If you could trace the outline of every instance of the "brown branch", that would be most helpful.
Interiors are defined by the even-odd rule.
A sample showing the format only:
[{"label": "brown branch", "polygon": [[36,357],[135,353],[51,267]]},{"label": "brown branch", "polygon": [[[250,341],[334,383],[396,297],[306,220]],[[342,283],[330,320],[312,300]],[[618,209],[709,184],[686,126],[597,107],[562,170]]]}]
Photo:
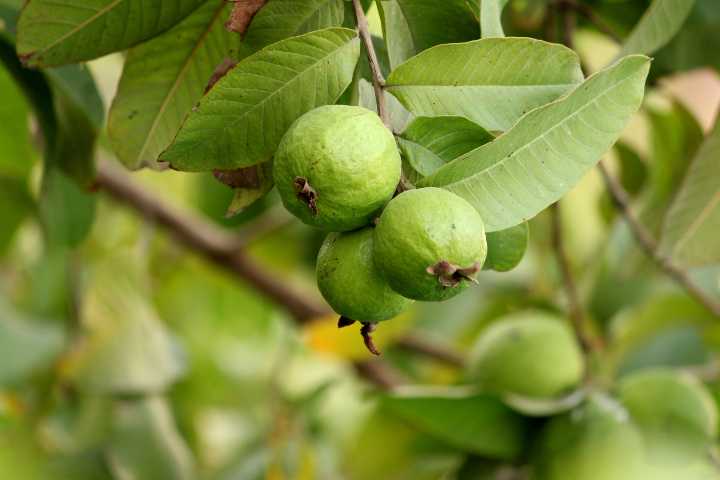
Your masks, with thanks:
[{"label": "brown branch", "polygon": [[694,298],[715,316],[720,317],[720,304],[699,287],[682,268],[678,267],[669,259],[660,254],[657,242],[652,235],[632,212],[629,196],[620,183],[612,176],[603,162],[598,162],[598,168],[614,203],[628,225],[635,239],[645,254],[655,262],[660,269],[686,290],[688,294]]},{"label": "brown branch", "polygon": [[131,207],[142,216],[164,227],[179,241],[217,265],[235,274],[287,309],[298,323],[303,323],[328,312],[326,308],[309,300],[272,277],[263,267],[255,263],[244,251],[241,239],[187,212],[181,212],[164,203],[141,187],[135,184],[124,172],[108,163],[101,163],[97,170],[96,186],[115,198]]},{"label": "brown branch", "polygon": [[235,0],[234,5],[229,18],[224,27],[229,31],[237,33],[243,36],[254,16],[263,6],[266,2],[266,0]]},{"label": "brown branch", "polygon": [[411,352],[420,354],[427,357],[447,364],[452,366],[461,368],[465,366],[465,359],[463,355],[449,347],[440,344],[423,337],[416,335],[410,334],[399,339],[395,344],[397,347]]},{"label": "brown branch", "polygon": [[389,391],[403,384],[407,383],[403,375],[387,363],[376,358],[371,360],[353,362],[353,366],[359,375],[369,381],[382,390]]},{"label": "brown branch", "polygon": [[352,0],[356,17],[358,31],[361,39],[365,47],[372,75],[372,83],[375,95],[378,113],[384,124],[391,129],[390,117],[387,107],[384,89],[385,81],[381,71],[380,64],[374,48],[367,20],[360,0]]}]

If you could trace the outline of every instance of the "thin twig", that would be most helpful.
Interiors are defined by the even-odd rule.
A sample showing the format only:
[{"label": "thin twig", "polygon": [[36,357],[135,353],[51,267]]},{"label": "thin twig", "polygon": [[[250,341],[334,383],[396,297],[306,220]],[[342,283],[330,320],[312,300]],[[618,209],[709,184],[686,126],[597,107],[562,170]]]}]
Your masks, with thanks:
[{"label": "thin twig", "polygon": [[622,186],[610,173],[602,161],[598,163],[598,168],[614,203],[627,223],[635,239],[645,254],[649,257],[670,277],[681,286],[694,298],[708,310],[716,316],[720,317],[720,304],[699,287],[689,276],[686,271],[676,265],[669,259],[660,254],[657,242],[652,235],[639,220],[632,211],[628,194]]},{"label": "thin twig", "polygon": [[465,366],[465,357],[453,349],[426,338],[414,334],[410,334],[399,339],[396,343],[397,347],[411,352],[420,354],[424,356],[447,364],[452,366],[461,368]]},{"label": "thin twig", "polygon": [[407,383],[403,375],[387,363],[379,359],[374,359],[363,361],[357,361],[352,364],[359,375],[372,383],[380,389],[389,391],[401,385]]}]

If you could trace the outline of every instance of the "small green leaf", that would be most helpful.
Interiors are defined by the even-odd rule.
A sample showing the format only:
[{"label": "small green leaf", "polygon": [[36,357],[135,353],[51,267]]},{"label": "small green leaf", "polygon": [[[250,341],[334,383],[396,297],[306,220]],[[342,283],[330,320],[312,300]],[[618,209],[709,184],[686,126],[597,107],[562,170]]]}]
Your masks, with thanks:
[{"label": "small green leaf", "polygon": [[692,162],[686,177],[671,207],[665,220],[662,237],[661,252],[681,264],[687,266],[701,266],[720,262],[720,242],[718,237],[720,230],[720,162],[720,120],[717,120],[714,128],[700,148]]},{"label": "small green leaf", "polygon": [[73,247],[79,245],[86,237],[93,225],[96,205],[96,196],[82,189],[64,173],[55,167],[47,167],[44,174],[39,202],[39,212],[47,243],[53,246],[60,246]]},{"label": "small green leaf", "polygon": [[680,29],[692,10],[695,0],[654,0],[625,42],[619,56],[623,56],[631,54],[652,54],[671,40]]},{"label": "small green leaf", "polygon": [[414,387],[382,397],[382,405],[395,414],[421,430],[466,451],[477,453],[490,458],[507,459],[515,458],[523,448],[525,425],[522,417],[514,413],[497,398],[488,395],[474,393],[461,387],[436,389]]},{"label": "small green leaf", "polygon": [[510,271],[518,265],[526,252],[529,240],[529,227],[527,221],[507,229],[487,233],[488,253],[483,268],[485,270],[494,270],[500,272]]},{"label": "small green leaf", "polygon": [[109,114],[108,133],[113,148],[121,162],[133,170],[145,165],[154,166],[160,153],[169,146],[186,116],[201,97],[215,68],[226,58],[237,60],[251,54],[250,49],[241,43],[238,35],[227,31],[224,26],[230,11],[230,4],[210,0],[178,24],[163,34],[130,50],[126,57],[118,90]]},{"label": "small green leaf", "polygon": [[243,187],[234,188],[234,196],[227,210],[226,217],[231,217],[240,213],[265,195],[273,188],[274,184],[272,173],[272,162],[270,161],[248,168],[256,168],[257,180],[256,185]]},{"label": "small green leaf", "polygon": [[53,66],[89,60],[116,51],[125,49],[154,36],[170,27],[198,7],[203,0],[178,0],[171,2],[146,2],[139,0],[31,0],[23,9],[18,24],[18,53],[26,64],[35,67]]},{"label": "small green leaf", "polygon": [[615,142],[629,120],[640,106],[644,93],[644,86],[650,64],[649,58],[642,56],[631,56],[623,59],[613,66],[594,75],[565,97],[528,113],[509,131],[495,140],[454,160],[420,183],[421,186],[437,186],[445,188],[468,200],[480,212],[488,231],[502,230],[528,220],[568,192]]},{"label": "small green leaf", "polygon": [[408,162],[412,169],[423,177],[430,175],[446,163],[492,140],[494,137],[481,127],[473,122],[463,117],[451,116],[441,116],[437,117],[417,117],[398,138],[398,144],[404,159]]},{"label": "small green leaf", "polygon": [[359,41],[355,32],[349,29],[333,28],[310,33],[278,42],[241,61],[218,82],[187,117],[174,142],[161,156],[160,160],[169,162],[174,168],[188,171],[229,170],[253,165],[270,159],[283,135],[292,122],[304,113],[318,106],[334,103],[351,82],[359,54]]},{"label": "small green leaf", "polygon": [[440,45],[423,52],[395,69],[387,80],[388,90],[414,114],[423,116],[456,115],[465,116],[490,131],[506,131],[527,111],[556,99],[573,88],[583,80],[578,57],[573,51],[563,46],[527,38],[490,38],[460,44]]},{"label": "small green leaf", "polygon": [[503,8],[505,7],[509,0],[480,0],[481,6],[480,14],[482,37],[484,38],[501,37],[505,36],[501,20]]}]

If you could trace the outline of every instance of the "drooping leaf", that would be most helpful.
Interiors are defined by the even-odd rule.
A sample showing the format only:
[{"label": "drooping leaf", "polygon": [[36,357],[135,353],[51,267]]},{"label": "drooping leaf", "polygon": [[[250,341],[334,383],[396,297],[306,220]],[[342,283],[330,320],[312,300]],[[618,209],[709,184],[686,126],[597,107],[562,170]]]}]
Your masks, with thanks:
[{"label": "drooping leaf", "polygon": [[111,469],[117,478],[131,478],[135,480],[156,480],[160,479],[189,480],[196,478],[195,462],[188,446],[178,431],[168,401],[161,397],[150,396],[138,399],[116,401],[113,414],[114,422],[107,455]]},{"label": "drooping leaf", "polygon": [[244,40],[254,48],[260,48],[287,38],[322,29],[342,26],[345,15],[344,0],[270,0],[255,16],[247,31]]},{"label": "drooping leaf", "polygon": [[664,223],[661,248],[662,253],[671,257],[677,262],[686,266],[698,266],[720,262],[720,121],[716,121],[715,127],[704,142],[691,164],[686,177],[669,211]]},{"label": "drooping leaf", "polygon": [[46,242],[55,247],[73,247],[79,245],[89,232],[93,224],[96,205],[96,196],[82,189],[64,173],[55,167],[49,166],[44,173],[39,202],[39,213],[45,236]]},{"label": "drooping leaf", "polygon": [[506,131],[524,114],[531,109],[548,103],[570,90],[582,81],[583,77],[577,55],[571,50],[563,46],[528,38],[489,38],[460,44],[440,45],[423,52],[395,69],[388,78],[388,91],[395,95],[413,114],[426,116],[449,115],[465,116],[490,131]]},{"label": "drooping leaf", "polygon": [[482,38],[501,37],[505,36],[501,20],[503,8],[507,5],[508,0],[480,0],[481,4],[480,16],[481,22]]},{"label": "drooping leaf", "polygon": [[488,247],[487,254],[483,269],[501,272],[510,271],[518,265],[526,252],[529,240],[529,227],[527,221],[507,229],[487,233],[487,243]]},{"label": "drooping leaf", "polygon": [[651,54],[668,43],[681,28],[693,8],[695,0],[654,0],[639,22],[627,38],[619,55],[623,56],[631,54]]},{"label": "drooping leaf", "polygon": [[532,217],[569,191],[615,142],[633,113],[637,111],[643,98],[645,81],[649,68],[649,58],[642,56],[629,56],[607,69],[595,74],[565,97],[528,113],[509,131],[495,140],[449,163],[421,182],[421,186],[441,186],[459,195],[474,205],[484,219],[487,231],[501,230],[518,224]]},{"label": "drooping leaf", "polygon": [[519,454],[523,446],[523,438],[525,427],[523,419],[507,407],[497,397],[460,390],[455,391],[448,387],[434,390],[413,388],[406,391],[382,397],[382,405],[395,414],[421,430],[466,451],[481,454],[490,458],[511,459]]},{"label": "drooping leaf", "polygon": [[169,162],[174,168],[190,171],[205,171],[215,169],[233,169],[252,165],[269,160],[286,130],[296,118],[315,107],[335,102],[350,82],[359,56],[359,41],[354,31],[340,28],[331,28],[310,33],[278,42],[241,61],[218,82],[187,117],[172,145],[161,155],[160,160]]},{"label": "drooping leaf", "polygon": [[398,138],[398,145],[403,156],[413,170],[423,177],[430,175],[446,163],[492,140],[494,137],[481,127],[473,122],[463,117],[451,116],[441,116],[437,117],[418,117],[410,124]]},{"label": "drooping leaf", "polygon": [[18,53],[28,65],[36,67],[54,66],[88,60],[116,51],[125,49],[154,36],[167,29],[199,6],[203,0],[178,0],[171,2],[146,2],[139,0],[32,0],[24,7],[18,23]]},{"label": "drooping leaf", "polygon": [[247,185],[234,188],[234,196],[227,210],[226,216],[231,217],[241,212],[261,198],[273,188],[274,184],[272,173],[272,162],[269,161],[252,167],[247,167],[255,170],[256,182],[252,185]]},{"label": "drooping leaf", "polygon": [[478,26],[476,19],[464,0],[447,0],[440,2],[436,0],[382,0],[376,2],[381,16],[383,32],[387,43],[390,64],[394,68],[424,50],[438,44],[464,42],[477,38]]},{"label": "drooping leaf", "polygon": [[181,22],[163,34],[130,50],[125,60],[122,77],[108,118],[108,133],[113,148],[119,159],[129,168],[138,168],[144,165],[154,166],[160,153],[171,143],[183,120],[200,98],[215,68],[226,58],[237,60],[250,54],[249,48],[242,44],[236,34],[227,31],[223,24],[228,16],[230,4],[209,0]]}]

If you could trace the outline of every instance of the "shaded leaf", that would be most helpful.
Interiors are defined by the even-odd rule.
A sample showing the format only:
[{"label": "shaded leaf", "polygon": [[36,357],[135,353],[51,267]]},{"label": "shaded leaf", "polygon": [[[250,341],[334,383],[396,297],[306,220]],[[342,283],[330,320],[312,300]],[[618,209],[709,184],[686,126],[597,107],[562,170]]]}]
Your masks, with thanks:
[{"label": "shaded leaf", "polygon": [[44,173],[39,202],[39,209],[40,217],[47,243],[54,246],[74,247],[80,244],[91,230],[94,220],[97,198],[92,193],[85,191],[69,178],[65,173],[54,167],[47,167]]},{"label": "shaded leaf", "polygon": [[702,145],[689,168],[687,175],[666,217],[662,237],[661,252],[682,265],[691,266],[698,266],[720,262],[720,121],[716,121],[715,127]]},{"label": "shaded leaf", "polygon": [[500,272],[510,271],[518,265],[523,258],[528,246],[529,238],[529,227],[527,221],[515,226],[502,230],[491,232],[486,235],[488,248],[487,255],[483,268],[485,270],[494,270]]},{"label": "shaded leaf", "polygon": [[223,25],[230,8],[229,4],[210,0],[167,32],[130,50],[126,57],[118,90],[109,113],[108,132],[113,149],[122,163],[129,168],[137,168],[146,165],[153,166],[161,152],[169,146],[181,125],[183,120],[203,94],[204,89],[215,69],[225,58],[239,59],[248,55],[251,50],[240,42],[236,34],[226,31]]},{"label": "shaded leaf", "polygon": [[654,0],[648,9],[625,41],[619,56],[623,56],[631,54],[651,54],[668,43],[681,28],[693,8],[695,0]]},{"label": "shaded leaf", "polygon": [[501,20],[502,16],[502,11],[509,0],[480,0],[481,7],[480,12],[482,38],[503,37],[505,36]]},{"label": "shaded leaf", "polygon": [[227,210],[226,216],[229,217],[236,215],[241,212],[268,193],[273,188],[274,184],[272,173],[272,162],[268,161],[256,166],[250,167],[256,171],[257,184],[253,185],[242,186],[234,188],[234,196]]},{"label": "shaded leaf", "polygon": [[22,223],[35,209],[35,202],[29,191],[26,180],[22,179],[0,177],[0,205],[2,205],[2,210],[0,210],[0,253],[4,252],[6,248],[10,245],[15,233]]},{"label": "shaded leaf", "polygon": [[179,170],[198,171],[217,169],[233,169],[252,165],[269,160],[286,130],[294,120],[304,113],[318,106],[335,102],[350,82],[359,56],[359,43],[356,33],[352,30],[336,28],[318,31],[278,42],[241,61],[205,95],[185,120],[172,145],[160,157]]},{"label": "shaded leaf", "polygon": [[24,179],[29,172],[34,160],[33,151],[30,140],[28,108],[24,99],[15,84],[13,79],[4,68],[0,65],[0,125],[3,125],[0,129],[0,176]]},{"label": "shaded leaf", "polygon": [[18,53],[29,66],[53,66],[89,60],[116,51],[125,49],[154,36],[170,27],[200,5],[203,0],[178,0],[171,2],[145,2],[141,0],[31,0],[24,8],[18,22]]},{"label": "shaded leaf", "polygon": [[522,417],[514,413],[497,398],[483,394],[473,393],[459,387],[455,390],[444,387],[436,389],[411,388],[382,398],[382,405],[395,414],[420,429],[459,448],[491,458],[512,459],[522,451],[525,426]]},{"label": "shaded leaf", "polygon": [[474,205],[484,219],[487,231],[501,230],[518,224],[532,217],[569,191],[615,142],[630,118],[638,109],[643,98],[645,81],[649,68],[649,58],[641,56],[629,56],[611,67],[594,75],[564,98],[532,111],[522,118],[510,131],[493,141],[449,163],[421,182],[421,186],[441,186],[459,195]]},{"label": "shaded leaf", "polygon": [[478,26],[476,19],[464,0],[447,0],[440,2],[433,0],[382,0],[376,2],[381,16],[383,32],[387,44],[390,64],[394,68],[424,50],[438,44],[463,42],[477,38]]},{"label": "shaded leaf", "polygon": [[580,83],[583,77],[577,55],[566,47],[528,38],[490,38],[460,44],[440,45],[423,52],[395,69],[388,78],[388,90],[414,114],[427,116],[448,115],[464,116],[491,131],[503,131],[508,129],[524,114],[529,110],[554,100]]}]

